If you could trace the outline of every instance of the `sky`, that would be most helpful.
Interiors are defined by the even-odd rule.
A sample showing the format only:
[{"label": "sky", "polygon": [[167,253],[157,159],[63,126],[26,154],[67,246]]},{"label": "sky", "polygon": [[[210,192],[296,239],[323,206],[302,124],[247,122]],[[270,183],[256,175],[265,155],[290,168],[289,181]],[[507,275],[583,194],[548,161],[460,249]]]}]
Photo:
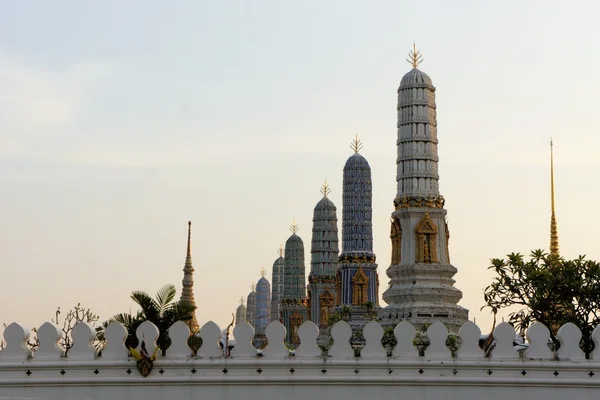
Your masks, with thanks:
[{"label": "sky", "polygon": [[80,303],[106,320],[115,314],[136,309],[129,296],[134,289],[154,293],[167,282],[182,287],[188,220],[192,221],[192,246],[198,321],[228,324],[241,296],[245,298],[264,267],[270,280],[272,266],[295,218],[305,245],[308,275],[313,208],[321,198],[320,187],[326,179],[341,222],[342,169],[356,133],[372,168],[374,249],[379,265],[381,294],[387,286],[385,271],[390,262],[389,220],[396,192],[396,91],[402,76],[412,68],[405,60],[414,41],[425,59],[420,67],[436,85],[440,187],[448,213],[451,263],[458,269],[455,285],[464,293],[460,303],[484,330],[491,328],[492,315],[483,306],[483,289],[491,283],[490,258],[548,248],[550,219],[549,140],[554,139],[556,206],[562,256],[600,259],[597,230],[600,214],[594,209],[600,197],[600,127],[596,102],[600,88],[599,5],[593,1],[410,1],[304,0],[209,1],[107,0],[100,2],[26,0],[4,1],[0,15],[0,248],[0,322],[38,326],[53,317],[58,306],[64,311]]}]

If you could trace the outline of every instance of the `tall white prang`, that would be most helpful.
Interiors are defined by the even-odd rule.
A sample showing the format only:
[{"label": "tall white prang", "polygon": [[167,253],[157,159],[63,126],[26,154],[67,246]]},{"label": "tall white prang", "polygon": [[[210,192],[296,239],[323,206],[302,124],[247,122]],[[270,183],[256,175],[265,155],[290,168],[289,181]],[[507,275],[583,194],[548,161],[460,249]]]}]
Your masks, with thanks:
[{"label": "tall white prang", "polygon": [[462,292],[453,286],[457,269],[450,264],[449,247],[449,232],[443,198],[439,192],[437,123],[436,116],[435,89],[429,76],[417,68],[423,59],[414,46],[408,60],[413,68],[402,78],[398,92],[397,121],[397,195],[394,201],[395,210],[392,214],[391,223],[392,258],[387,274],[390,279],[389,287],[383,294],[383,299],[389,305],[379,312],[379,319],[384,326],[392,326],[406,319],[418,327],[438,321],[442,322],[452,331],[457,331],[468,319],[468,311],[457,304],[462,297]]}]

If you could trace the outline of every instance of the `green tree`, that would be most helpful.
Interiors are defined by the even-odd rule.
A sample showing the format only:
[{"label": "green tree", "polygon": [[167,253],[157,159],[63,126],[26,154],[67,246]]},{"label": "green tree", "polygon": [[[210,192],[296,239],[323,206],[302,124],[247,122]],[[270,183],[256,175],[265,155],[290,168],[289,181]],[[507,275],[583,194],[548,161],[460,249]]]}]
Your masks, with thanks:
[{"label": "green tree", "polygon": [[522,335],[535,320],[544,324],[551,330],[551,337],[556,344],[556,330],[566,323],[571,322],[580,328],[583,335],[581,346],[588,357],[594,346],[590,336],[592,331],[600,322],[600,263],[587,259],[583,256],[573,260],[567,260],[557,255],[550,255],[540,250],[533,250],[529,261],[525,261],[523,255],[516,253],[508,254],[506,259],[492,259],[490,269],[497,273],[493,281],[484,291],[485,304],[481,309],[488,308],[495,314],[501,309],[518,307],[508,314],[509,321]]},{"label": "green tree", "polygon": [[109,322],[115,321],[122,323],[128,331],[128,337],[126,341],[127,346],[135,347],[139,344],[136,335],[136,330],[142,322],[149,321],[156,325],[160,332],[157,344],[163,352],[169,347],[171,341],[168,335],[168,329],[176,322],[181,320],[186,321],[191,319],[196,307],[186,302],[181,301],[174,301],[176,294],[176,290],[174,285],[168,284],[161,288],[153,299],[147,292],[137,291],[132,292],[131,298],[140,308],[137,314],[123,313],[115,315],[112,319],[103,325],[107,326]]}]

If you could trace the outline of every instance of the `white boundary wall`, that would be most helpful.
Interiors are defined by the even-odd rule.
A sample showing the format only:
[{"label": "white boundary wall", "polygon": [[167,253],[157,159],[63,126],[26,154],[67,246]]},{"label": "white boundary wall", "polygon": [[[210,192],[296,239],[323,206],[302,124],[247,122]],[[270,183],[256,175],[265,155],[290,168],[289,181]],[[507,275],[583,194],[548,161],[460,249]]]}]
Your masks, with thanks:
[{"label": "white boundary wall", "polygon": [[[573,324],[564,325],[557,334],[561,343],[559,351],[551,351],[548,345],[549,331],[543,324],[534,324],[527,333],[529,347],[521,354],[513,346],[515,331],[505,322],[494,330],[496,345],[488,359],[479,347],[480,329],[469,321],[459,331],[461,344],[454,357],[446,345],[447,329],[438,321],[427,330],[430,343],[422,357],[413,345],[416,329],[408,322],[400,323],[395,330],[397,344],[389,358],[381,344],[383,328],[376,322],[368,323],[363,332],[366,342],[360,357],[355,357],[349,342],[351,331],[347,323],[340,321],[331,329],[334,343],[325,357],[316,343],[318,328],[310,322],[303,323],[299,332],[301,343],[293,357],[283,343],[285,328],[278,322],[271,323],[265,332],[269,342],[260,357],[250,343],[254,333],[249,324],[240,324],[235,328],[236,346],[229,357],[224,357],[218,344],[222,331],[212,322],[205,324],[200,331],[204,343],[195,357],[187,345],[190,330],[180,321],[169,330],[172,343],[165,356],[157,359],[149,376],[142,377],[124,345],[126,331],[120,324],[112,324],[106,330],[107,346],[99,358],[91,346],[94,329],[85,323],[78,324],[72,333],[74,344],[65,358],[57,345],[61,331],[54,325],[46,322],[38,331],[40,346],[33,356],[25,344],[30,331],[16,323],[6,327],[4,334],[6,347],[0,354],[0,399],[75,399],[80,400],[103,399],[287,399],[376,399],[385,398],[506,400],[511,399],[545,400],[558,399],[600,399],[600,349],[588,361],[579,348],[581,333]],[[159,330],[147,321],[137,331],[138,338],[144,338],[149,353],[153,352]],[[591,336],[598,350],[600,329],[596,329]]]}]

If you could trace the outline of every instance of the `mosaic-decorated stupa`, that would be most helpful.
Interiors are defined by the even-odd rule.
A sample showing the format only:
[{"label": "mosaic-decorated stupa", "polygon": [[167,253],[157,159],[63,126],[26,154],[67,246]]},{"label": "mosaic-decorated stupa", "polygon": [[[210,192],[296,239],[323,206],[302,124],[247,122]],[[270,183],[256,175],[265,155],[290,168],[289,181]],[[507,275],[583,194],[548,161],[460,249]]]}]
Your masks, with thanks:
[{"label": "mosaic-decorated stupa", "polygon": [[335,275],[337,271],[339,251],[338,242],[337,211],[336,206],[328,197],[330,189],[326,181],[321,190],[323,196],[314,209],[311,248],[311,269],[308,279],[308,297],[309,318],[319,327],[321,334],[325,333],[329,315],[334,311],[336,293],[335,288]]},{"label": "mosaic-decorated stupa", "polygon": [[306,295],[306,284],[304,250],[303,240],[297,235],[299,229],[295,221],[290,229],[292,234],[286,242],[285,246],[284,269],[284,288],[281,306],[283,323],[287,330],[286,342],[295,345],[299,344],[298,329],[303,322],[307,320]]}]

